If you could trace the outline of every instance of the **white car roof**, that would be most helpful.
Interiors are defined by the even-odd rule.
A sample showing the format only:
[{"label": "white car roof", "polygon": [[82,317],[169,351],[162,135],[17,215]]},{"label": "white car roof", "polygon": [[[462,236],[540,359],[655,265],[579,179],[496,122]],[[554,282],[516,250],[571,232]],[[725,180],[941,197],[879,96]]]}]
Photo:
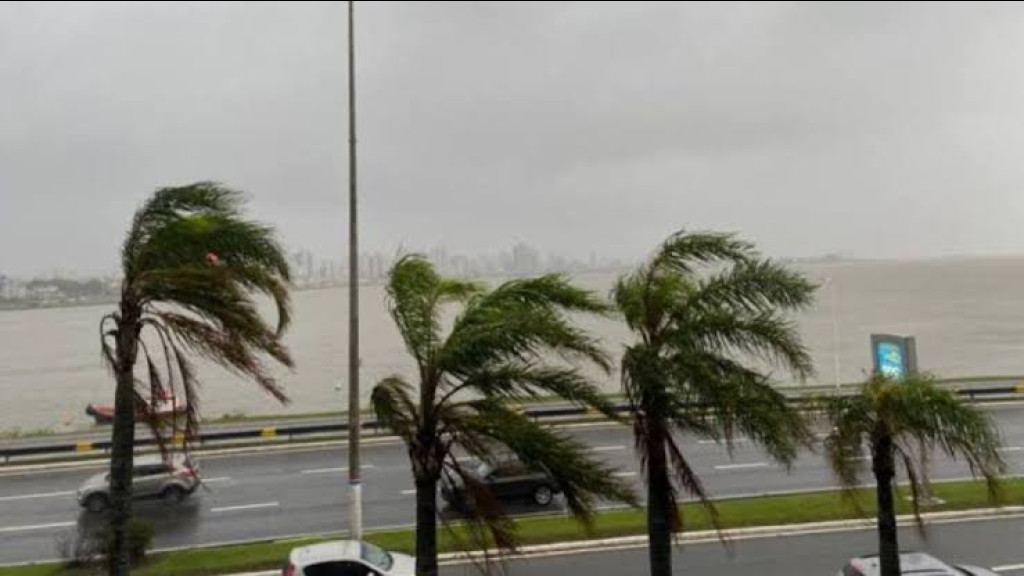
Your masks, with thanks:
[{"label": "white car roof", "polygon": [[[163,458],[158,454],[153,454],[151,455],[145,455],[134,458],[133,465],[137,466],[144,465],[152,465],[163,464],[164,462]],[[169,457],[173,463],[180,466],[186,459],[183,454],[174,454]]]},{"label": "white car roof", "polygon": [[306,546],[292,550],[290,557],[290,562],[298,567],[303,567],[327,561],[346,560],[361,560],[361,549],[360,542],[355,540],[339,540]]},{"label": "white car roof", "polygon": [[[900,557],[901,571],[905,574],[914,573],[923,576],[935,575],[942,576],[958,574],[954,568],[942,561],[928,554],[919,552],[901,552]],[[853,559],[849,562],[866,576],[872,576],[880,574],[880,558],[876,555],[871,555]]]}]

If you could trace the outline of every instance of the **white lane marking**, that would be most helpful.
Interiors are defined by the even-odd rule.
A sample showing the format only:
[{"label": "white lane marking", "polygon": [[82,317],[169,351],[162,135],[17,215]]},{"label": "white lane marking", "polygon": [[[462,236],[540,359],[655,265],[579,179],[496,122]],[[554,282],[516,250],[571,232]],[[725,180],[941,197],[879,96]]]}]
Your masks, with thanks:
[{"label": "white lane marking", "polygon": [[416,493],[416,489],[408,489],[406,490],[402,490],[400,493],[403,495],[412,495]]},{"label": "white lane marking", "polygon": [[216,477],[202,480],[202,482],[207,484],[211,483],[230,482],[232,479],[229,477]]},{"label": "white lane marking", "polygon": [[348,471],[348,467],[335,467],[333,468],[329,468],[313,469],[303,470],[299,473],[304,474],[311,474],[334,473],[340,473]]},{"label": "white lane marking", "polygon": [[[711,444],[720,444],[725,445],[725,439],[720,440],[706,439],[702,440],[698,440],[698,444],[704,445]],[[733,444],[737,443],[748,442],[750,438],[742,437],[734,437],[732,440]]]},{"label": "white lane marking", "polygon": [[0,533],[27,531],[41,530],[57,528],[63,528],[73,526],[77,523],[73,522],[62,522],[60,523],[55,523],[25,526],[5,527],[0,527]]},{"label": "white lane marking", "polygon": [[211,508],[211,513],[216,513],[232,511],[267,508],[274,508],[279,507],[279,502],[273,501],[275,502],[270,502],[254,504],[234,506]]},{"label": "white lane marking", "polygon": [[716,465],[714,468],[717,470],[732,470],[747,469],[767,467],[770,465],[766,462],[754,462],[752,463],[729,464],[723,465]]},{"label": "white lane marking", "polygon": [[0,497],[0,502],[42,498],[55,497],[74,495],[75,491],[63,491],[59,492],[41,493]]},{"label": "white lane marking", "polygon": [[[300,473],[303,474],[313,474],[336,473],[341,473],[346,472],[350,469],[347,467],[334,467],[332,468],[326,468],[302,470]],[[376,467],[371,464],[361,465],[361,469],[372,469]]]},{"label": "white lane marking", "polygon": [[613,475],[617,477],[632,477],[637,476],[637,472],[633,471],[629,472],[623,471],[619,471],[621,472],[615,472]]},{"label": "white lane marking", "polygon": [[595,452],[599,452],[618,451],[625,450],[627,447],[624,445],[612,445],[608,446],[600,446],[591,448],[591,451]]},{"label": "white lane marking", "polygon": [[1019,564],[1012,564],[1008,565],[996,566],[992,567],[991,570],[997,572],[1008,572],[1013,571],[1024,570],[1024,563]]},{"label": "white lane marking", "polygon": [[998,451],[1007,452],[1013,452],[1024,451],[1024,447],[1016,446],[1012,446],[1010,447],[1001,447],[997,449]]}]

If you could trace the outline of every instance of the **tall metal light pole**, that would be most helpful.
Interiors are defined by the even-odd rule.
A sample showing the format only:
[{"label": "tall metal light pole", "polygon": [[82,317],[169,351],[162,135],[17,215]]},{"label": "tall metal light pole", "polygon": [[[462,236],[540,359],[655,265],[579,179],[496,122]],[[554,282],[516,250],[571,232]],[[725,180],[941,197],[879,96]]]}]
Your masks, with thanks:
[{"label": "tall metal light pole", "polygon": [[349,416],[349,472],[350,538],[362,539],[362,528],[361,473],[359,447],[361,428],[360,416],[359,355],[359,275],[357,221],[357,189],[355,91],[354,52],[354,11],[353,0],[348,1],[348,85],[349,107],[349,290],[349,398],[348,402]]}]

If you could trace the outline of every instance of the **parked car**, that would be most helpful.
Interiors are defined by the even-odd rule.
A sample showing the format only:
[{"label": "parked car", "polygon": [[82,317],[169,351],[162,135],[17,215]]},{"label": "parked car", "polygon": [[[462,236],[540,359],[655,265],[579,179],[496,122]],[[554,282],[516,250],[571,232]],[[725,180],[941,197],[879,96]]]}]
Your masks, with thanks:
[{"label": "parked car", "polygon": [[[482,463],[471,473],[476,480],[484,484],[498,500],[529,500],[540,506],[547,506],[551,504],[555,495],[561,492],[557,482],[549,472],[543,469],[532,468],[516,460],[508,460],[496,464]],[[442,481],[441,492],[442,498],[453,508],[463,508],[473,506],[461,478],[455,477],[451,482],[447,477]]]},{"label": "parked car", "polygon": [[415,559],[407,555],[386,551],[370,543],[354,540],[343,540],[323,543],[293,549],[282,572],[283,576],[413,576],[415,571]]},{"label": "parked car", "polygon": [[[999,576],[994,572],[984,568],[965,565],[950,565],[926,553],[914,552],[900,553],[901,570],[902,574],[919,574],[931,576]],[[836,576],[876,576],[881,573],[878,555],[867,555],[849,560]]]},{"label": "parked car", "polygon": [[[133,499],[160,499],[169,504],[177,504],[193,493],[201,482],[198,467],[194,462],[182,455],[176,455],[165,461],[158,455],[139,457],[135,459],[132,474],[132,491]],[[88,478],[77,491],[77,499],[80,505],[90,512],[98,513],[108,509],[110,501],[109,473],[101,473]]]}]

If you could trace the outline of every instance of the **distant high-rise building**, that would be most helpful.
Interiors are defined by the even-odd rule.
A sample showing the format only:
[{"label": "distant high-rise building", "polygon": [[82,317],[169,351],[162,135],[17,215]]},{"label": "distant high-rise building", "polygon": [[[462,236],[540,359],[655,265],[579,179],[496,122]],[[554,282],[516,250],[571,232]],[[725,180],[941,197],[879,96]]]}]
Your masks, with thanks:
[{"label": "distant high-rise building", "polygon": [[515,274],[532,274],[541,270],[541,257],[539,252],[532,247],[520,241],[513,247],[511,257],[511,272]]},{"label": "distant high-rise building", "polygon": [[430,251],[430,260],[433,262],[439,273],[443,274],[447,274],[449,269],[449,258],[447,249],[443,246],[437,246]]}]

